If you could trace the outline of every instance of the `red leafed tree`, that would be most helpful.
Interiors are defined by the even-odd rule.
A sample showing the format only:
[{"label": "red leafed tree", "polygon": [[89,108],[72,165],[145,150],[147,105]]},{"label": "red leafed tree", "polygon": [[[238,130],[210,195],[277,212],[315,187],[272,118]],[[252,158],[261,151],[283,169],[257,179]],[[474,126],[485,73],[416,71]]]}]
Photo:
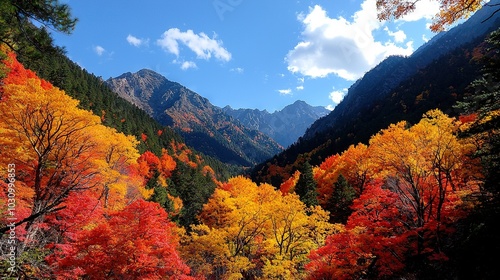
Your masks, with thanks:
[{"label": "red leafed tree", "polygon": [[375,181],[368,184],[365,191],[358,199],[354,200],[352,208],[354,211],[349,218],[346,228],[351,229],[358,227],[362,227],[366,228],[364,243],[363,247],[367,249],[374,257],[373,261],[370,268],[370,272],[380,276],[388,276],[402,270],[405,266],[404,261],[407,254],[409,245],[407,241],[408,236],[413,234],[406,226],[409,214],[404,211],[397,194],[387,189],[383,188],[383,182],[379,181]]},{"label": "red leafed tree", "polygon": [[168,220],[167,214],[157,203],[147,202],[143,200],[137,200],[122,210],[110,214],[108,220],[89,230],[83,230],[76,234],[74,241],[56,248],[56,252],[48,261],[52,265],[55,279],[191,279],[188,275],[190,270],[177,253],[178,238],[175,232],[175,225]]},{"label": "red leafed tree", "polygon": [[407,245],[406,243],[407,233],[404,223],[406,217],[400,210],[397,194],[382,188],[382,180],[368,183],[364,192],[358,199],[354,200],[352,208],[355,212],[350,216],[344,231],[330,236],[324,246],[311,253],[309,257],[311,261],[306,267],[312,279],[354,279],[362,275],[369,273],[378,277],[390,276],[400,271],[405,267],[404,263]]},{"label": "red leafed tree", "polygon": [[312,261],[305,266],[308,273],[308,279],[314,280],[317,279],[359,279],[365,272],[372,262],[374,256],[367,252],[363,241],[365,228],[358,228],[350,230],[345,230],[330,236],[326,240],[325,245],[316,250],[311,251],[309,257]]}]

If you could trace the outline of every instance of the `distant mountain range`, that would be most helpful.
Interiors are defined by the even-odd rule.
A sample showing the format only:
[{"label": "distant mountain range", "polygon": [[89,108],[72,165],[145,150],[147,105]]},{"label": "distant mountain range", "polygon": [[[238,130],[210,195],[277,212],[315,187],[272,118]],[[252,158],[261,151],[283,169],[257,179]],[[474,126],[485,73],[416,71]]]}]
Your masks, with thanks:
[{"label": "distant mountain range", "polygon": [[315,121],[321,117],[326,116],[330,111],[322,106],[312,106],[303,101],[298,100],[292,104],[287,106],[281,110],[271,113],[266,110],[250,109],[232,109],[229,105],[223,108],[224,112],[238,120],[244,125],[249,128],[261,131],[272,138],[285,148],[297,141],[299,137],[303,135],[307,128]]},{"label": "distant mountain range", "polygon": [[178,83],[170,81],[161,75],[151,70],[144,69],[134,73],[126,73],[106,81],[109,87],[121,97],[143,110],[161,124],[171,126],[183,136],[187,144],[199,151],[219,159],[223,162],[246,166],[251,166],[275,155],[285,147],[296,141],[314,121],[330,112],[322,107],[313,107],[302,101],[298,101],[282,110],[271,113],[265,111],[246,109],[240,109],[234,110],[227,106],[223,109],[213,105],[205,98]]}]

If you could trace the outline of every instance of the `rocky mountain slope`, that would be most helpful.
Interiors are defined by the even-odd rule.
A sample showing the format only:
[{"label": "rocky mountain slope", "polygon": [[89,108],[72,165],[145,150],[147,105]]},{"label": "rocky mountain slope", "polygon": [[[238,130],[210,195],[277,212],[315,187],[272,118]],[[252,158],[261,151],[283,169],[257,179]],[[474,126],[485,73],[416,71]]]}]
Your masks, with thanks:
[{"label": "rocky mountain slope", "polygon": [[183,136],[187,144],[199,151],[219,159],[223,162],[246,166],[250,166],[266,159],[281,151],[282,147],[268,136],[259,131],[247,128],[236,120],[229,116],[220,108],[211,104],[209,100],[192,91],[178,83],[170,81],[161,75],[151,70],[144,69],[134,73],[127,73],[115,78],[111,78],[106,81],[110,88],[120,96],[143,110],[162,124],[171,126]]}]

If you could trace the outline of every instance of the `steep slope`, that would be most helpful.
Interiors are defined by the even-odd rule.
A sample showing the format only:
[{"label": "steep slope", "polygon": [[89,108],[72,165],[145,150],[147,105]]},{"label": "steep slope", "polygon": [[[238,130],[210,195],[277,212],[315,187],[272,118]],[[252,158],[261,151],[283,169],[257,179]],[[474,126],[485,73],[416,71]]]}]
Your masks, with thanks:
[{"label": "steep slope", "polygon": [[[485,34],[492,31],[495,26],[498,26],[497,21],[500,17],[496,15],[484,22],[483,21],[492,15],[496,8],[490,6],[486,6],[478,11],[467,21],[446,32],[442,32],[434,37],[427,43],[419,48],[410,57],[389,57],[367,73],[350,87],[346,96],[342,102],[326,117],[321,119],[314,123],[304,136],[305,139],[310,139],[316,134],[329,129],[345,118],[352,118],[353,114],[362,110],[378,100],[384,99],[392,90],[405,80],[441,57],[478,38],[484,38]],[[491,5],[500,4],[500,0],[489,1]]]},{"label": "steep slope", "polygon": [[287,106],[281,110],[270,113],[266,110],[248,109],[233,109],[228,106],[223,108],[224,112],[238,120],[244,125],[249,128],[258,130],[269,136],[278,142],[282,146],[287,147],[296,141],[299,137],[303,135],[307,128],[315,121],[321,117],[327,115],[330,111],[321,106],[312,106],[303,101],[299,100]]},{"label": "steep slope", "polygon": [[[481,44],[489,32],[500,26],[500,15],[496,14],[486,22],[482,23],[495,9],[491,7],[485,7],[464,23],[443,34],[437,36],[409,57],[389,57],[367,73],[359,80],[351,86],[346,97],[331,113],[315,122],[306,132],[300,141],[269,161],[257,166],[251,174],[256,181],[280,182],[282,176],[286,177],[304,161],[308,160],[313,164],[318,164],[327,156],[344,151],[349,145],[368,141],[371,135],[393,123],[403,120],[413,122],[419,119],[427,110],[438,108],[451,115],[457,114],[452,107],[463,95],[467,86],[479,75],[479,67],[474,56],[481,48]],[[275,167],[271,173],[268,168],[271,164],[280,167],[283,174],[270,174],[277,172]],[[496,0],[491,3],[500,2]]]},{"label": "steep slope", "polygon": [[120,96],[142,109],[162,124],[172,127],[183,136],[187,144],[204,153],[217,158],[224,162],[247,166],[253,165],[270,157],[282,150],[281,146],[269,137],[258,131],[247,128],[234,119],[224,113],[222,109],[211,104],[207,99],[179,84],[171,81],[151,70],[144,69],[134,73],[126,73],[120,76],[106,81],[110,88]]}]

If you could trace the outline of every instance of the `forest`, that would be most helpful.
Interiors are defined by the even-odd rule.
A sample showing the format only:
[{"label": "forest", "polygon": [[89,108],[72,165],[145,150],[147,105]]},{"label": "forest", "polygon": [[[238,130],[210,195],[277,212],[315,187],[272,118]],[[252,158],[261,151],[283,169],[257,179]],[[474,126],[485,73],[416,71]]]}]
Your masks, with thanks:
[{"label": "forest", "polygon": [[[499,175],[500,138],[499,63],[500,29],[491,33],[474,55],[481,63],[481,75],[470,84],[463,98],[452,105],[463,113],[453,118],[437,109],[429,110],[413,122],[403,121],[394,122],[371,136],[367,143],[351,143],[347,149],[327,156],[317,164],[309,162],[307,155],[301,155],[296,166],[288,169],[269,163],[269,173],[282,175],[273,184],[253,181],[242,169],[222,163],[191,148],[171,128],[162,126],[111,92],[97,78],[70,62],[58,48],[53,46],[46,31],[29,24],[28,16],[44,20],[65,32],[73,27],[66,5],[46,6],[53,1],[35,1],[23,9],[2,0],[0,63],[0,273],[4,279],[494,279],[499,276],[498,253],[500,241],[496,227],[500,212]],[[392,15],[386,1],[381,1],[381,18]],[[10,13],[20,21],[12,26],[5,24]],[[433,28],[447,25],[445,15]]]}]

